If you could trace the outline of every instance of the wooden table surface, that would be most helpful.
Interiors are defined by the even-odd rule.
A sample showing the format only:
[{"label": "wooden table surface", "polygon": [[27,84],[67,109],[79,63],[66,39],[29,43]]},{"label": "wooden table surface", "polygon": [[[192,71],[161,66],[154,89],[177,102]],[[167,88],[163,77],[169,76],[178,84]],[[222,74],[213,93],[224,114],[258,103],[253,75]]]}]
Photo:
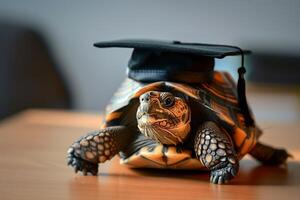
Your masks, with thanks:
[{"label": "wooden table surface", "polygon": [[100,115],[82,114],[73,112],[41,110],[29,110],[1,122],[0,127],[0,200],[13,199],[70,199],[74,200],[79,199],[170,199],[250,199],[300,199],[300,123],[261,123],[261,127],[267,127],[262,140],[271,144],[287,147],[294,156],[285,167],[269,167],[260,165],[249,157],[242,160],[239,175],[228,185],[218,185],[210,184],[208,174],[203,172],[154,170],[133,170],[120,165],[117,158],[100,166],[100,173],[97,177],[89,176],[85,177],[78,174],[74,174],[73,170],[66,165],[66,151],[69,145],[77,138],[88,131],[95,129],[99,126],[101,119]]}]

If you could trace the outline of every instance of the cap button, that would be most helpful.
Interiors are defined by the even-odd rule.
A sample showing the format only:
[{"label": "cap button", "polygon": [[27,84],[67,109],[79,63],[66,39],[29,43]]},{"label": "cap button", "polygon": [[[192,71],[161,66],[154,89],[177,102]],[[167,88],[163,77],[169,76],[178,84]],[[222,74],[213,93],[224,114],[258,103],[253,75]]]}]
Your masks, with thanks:
[{"label": "cap button", "polygon": [[173,41],[173,44],[181,44],[181,42],[179,41]]}]

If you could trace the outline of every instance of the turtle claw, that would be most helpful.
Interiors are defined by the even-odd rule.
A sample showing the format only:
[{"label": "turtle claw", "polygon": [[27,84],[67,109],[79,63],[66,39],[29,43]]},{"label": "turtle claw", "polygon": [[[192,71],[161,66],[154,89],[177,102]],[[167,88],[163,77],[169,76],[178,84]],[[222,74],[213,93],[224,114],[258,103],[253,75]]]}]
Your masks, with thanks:
[{"label": "turtle claw", "polygon": [[78,167],[74,167],[74,172],[77,173],[78,171]]},{"label": "turtle claw", "polygon": [[87,174],[97,175],[98,171],[98,164],[92,163],[82,159],[74,155],[73,152],[68,155],[68,165],[72,166],[74,169],[75,173],[78,173],[76,172],[81,171],[84,176],[89,175]]},{"label": "turtle claw", "polygon": [[68,161],[67,165],[70,166],[72,162],[71,158],[70,160],[69,158]]},{"label": "turtle claw", "polygon": [[218,179],[218,184],[224,184],[225,182],[224,178],[220,176]]},{"label": "turtle claw", "polygon": [[221,168],[215,169],[212,171],[211,172],[210,178],[210,182],[216,184],[222,184],[226,183],[230,180],[236,176],[238,171],[239,165],[233,165],[230,163],[228,163],[225,167]]},{"label": "turtle claw", "polygon": [[85,168],[83,170],[82,168],[82,173],[85,177],[87,174],[87,169]]}]

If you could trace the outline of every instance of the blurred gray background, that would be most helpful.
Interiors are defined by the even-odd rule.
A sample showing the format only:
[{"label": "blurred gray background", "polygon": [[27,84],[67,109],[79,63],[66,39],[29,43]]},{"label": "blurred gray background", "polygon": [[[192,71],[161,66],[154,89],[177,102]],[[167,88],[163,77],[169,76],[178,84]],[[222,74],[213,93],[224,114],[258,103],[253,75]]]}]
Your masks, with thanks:
[{"label": "blurred gray background", "polygon": [[[219,43],[237,45],[243,48],[250,49],[257,53],[276,55],[282,55],[298,57],[300,53],[300,0],[256,0],[248,1],[232,0],[222,1],[212,0],[208,1],[192,0],[182,1],[160,0],[144,1],[140,0],[114,1],[106,1],[102,0],[96,1],[60,1],[54,0],[48,1],[28,0],[24,1],[6,0],[0,0],[0,20],[6,22],[29,25],[42,32],[63,76],[64,76],[72,94],[75,108],[80,110],[95,111],[103,109],[111,96],[125,77],[125,71],[127,62],[131,53],[130,49],[97,49],[92,46],[93,42],[125,38],[152,38],[184,41],[189,42]],[[217,68],[225,68],[229,65],[238,67],[238,58],[228,58],[223,61],[217,61]]]}]

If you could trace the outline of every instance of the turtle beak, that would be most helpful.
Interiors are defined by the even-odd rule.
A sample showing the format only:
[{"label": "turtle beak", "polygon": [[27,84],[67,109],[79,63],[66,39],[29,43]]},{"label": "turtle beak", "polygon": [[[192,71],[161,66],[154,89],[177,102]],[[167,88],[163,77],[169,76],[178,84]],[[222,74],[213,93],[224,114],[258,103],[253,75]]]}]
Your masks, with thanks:
[{"label": "turtle beak", "polygon": [[140,112],[144,114],[151,114],[155,112],[156,108],[157,108],[159,103],[159,98],[158,100],[156,92],[151,91],[151,92],[144,93],[144,94],[140,96]]},{"label": "turtle beak", "polygon": [[154,105],[157,103],[150,102],[148,103],[141,103],[138,109],[139,109],[137,117],[138,117],[139,120],[142,116],[149,116],[157,114],[157,110],[156,107],[158,107]]},{"label": "turtle beak", "polygon": [[161,107],[159,97],[159,92],[153,91],[149,91],[151,92],[144,93],[144,94],[140,96],[140,105],[137,112],[137,119],[142,123],[150,124],[166,119],[166,112],[165,114]]}]

